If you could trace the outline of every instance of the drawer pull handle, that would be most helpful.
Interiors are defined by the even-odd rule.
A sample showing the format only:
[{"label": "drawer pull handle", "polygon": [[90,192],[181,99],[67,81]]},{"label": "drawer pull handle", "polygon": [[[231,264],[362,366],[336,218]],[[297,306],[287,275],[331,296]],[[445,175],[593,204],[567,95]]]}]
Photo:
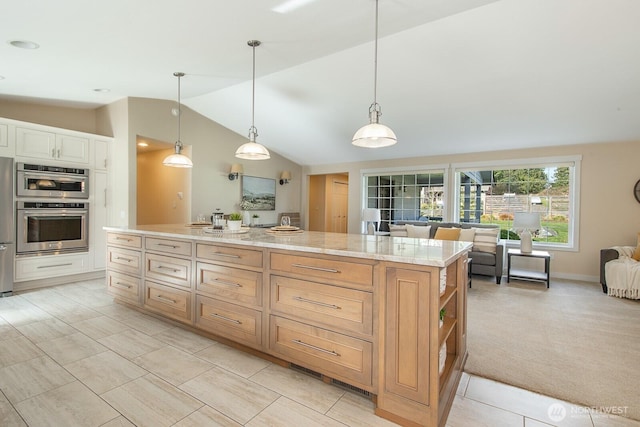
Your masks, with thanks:
[{"label": "drawer pull handle", "polygon": [[299,301],[312,304],[339,310],[341,307],[334,304],[331,304],[313,300],[304,298],[299,296],[296,296],[292,299]]},{"label": "drawer pull handle", "polygon": [[170,267],[160,265],[156,268],[159,269],[165,269],[173,271],[175,273],[177,273],[181,270]]},{"label": "drawer pull handle", "polygon": [[116,256],[115,258],[116,260],[120,260],[124,261],[129,262],[129,263],[133,261],[132,259]]},{"label": "drawer pull handle", "polygon": [[292,342],[299,345],[319,351],[325,353],[329,354],[333,356],[339,356],[341,355],[332,350],[328,350],[323,348],[312,345],[296,339],[295,338]]},{"label": "drawer pull handle", "polygon": [[217,318],[230,322],[240,325],[242,322],[238,320],[234,319],[224,316],[220,315],[216,313],[211,313],[210,316],[213,317]]},{"label": "drawer pull handle", "polygon": [[132,288],[132,285],[129,285],[125,283],[119,282],[115,282],[113,285],[117,287],[120,287],[130,289]]},{"label": "drawer pull handle", "polygon": [[128,242],[132,241],[132,239],[118,236],[116,236],[115,240],[123,240]]},{"label": "drawer pull handle", "polygon": [[163,295],[158,294],[156,297],[158,299],[162,301],[169,302],[176,305],[177,301],[163,296]]},{"label": "drawer pull handle", "polygon": [[218,278],[216,278],[212,281],[222,284],[239,288],[243,287],[242,286],[241,284],[225,280]]},{"label": "drawer pull handle", "polygon": [[170,248],[175,249],[179,247],[180,246],[167,244],[159,243],[158,242],[157,246],[169,247]]},{"label": "drawer pull handle", "polygon": [[293,267],[315,270],[320,271],[334,273],[340,273],[340,271],[335,269],[325,268],[313,266],[311,266],[295,263],[297,264],[292,264]]},{"label": "drawer pull handle", "polygon": [[213,252],[213,255],[216,255],[224,257],[235,258],[240,258],[240,256],[239,255],[216,252]]},{"label": "drawer pull handle", "polygon": [[63,264],[45,265],[40,266],[36,267],[39,269],[46,268],[53,268],[57,267],[70,266],[74,264],[70,263],[61,263]]}]

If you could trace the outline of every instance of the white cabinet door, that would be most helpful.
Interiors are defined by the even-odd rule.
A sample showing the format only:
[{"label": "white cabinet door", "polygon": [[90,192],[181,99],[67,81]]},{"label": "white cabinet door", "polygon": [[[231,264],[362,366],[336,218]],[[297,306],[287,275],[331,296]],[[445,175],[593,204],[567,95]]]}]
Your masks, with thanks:
[{"label": "white cabinet door", "polygon": [[24,128],[16,128],[16,135],[17,140],[16,149],[16,155],[26,157],[46,159],[55,159],[56,141],[56,135],[53,133]]},{"label": "white cabinet door", "polygon": [[107,170],[108,165],[109,151],[109,146],[107,141],[98,140],[94,140],[93,145],[94,154],[93,157],[93,165],[96,170]]},{"label": "white cabinet door", "polygon": [[93,202],[90,206],[91,216],[91,230],[89,238],[90,249],[93,254],[93,266],[94,270],[106,269],[106,232],[102,229],[107,223],[107,172],[102,172],[94,171],[93,175],[92,184]]},{"label": "white cabinet door", "polygon": [[88,265],[88,254],[86,252],[76,254],[44,256],[36,257],[16,258],[15,282],[29,280],[62,276],[86,272]]},{"label": "white cabinet door", "polygon": [[0,124],[0,156],[5,157],[9,157],[13,158],[15,155],[15,147],[14,140],[10,140],[9,135],[9,126],[5,124]]},{"label": "white cabinet door", "polygon": [[79,163],[89,163],[89,139],[73,136],[57,134],[56,137],[56,144],[55,159],[58,160]]}]

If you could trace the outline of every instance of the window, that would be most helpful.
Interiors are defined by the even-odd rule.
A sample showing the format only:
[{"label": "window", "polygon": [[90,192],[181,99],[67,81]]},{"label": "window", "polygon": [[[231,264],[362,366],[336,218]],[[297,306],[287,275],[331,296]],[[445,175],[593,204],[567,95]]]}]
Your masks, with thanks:
[{"label": "window", "polygon": [[381,223],[380,230],[388,231],[388,225],[400,220],[409,221],[438,221],[443,220],[445,203],[445,170],[436,170],[435,171],[413,172],[395,172],[364,175],[365,199],[364,207],[381,209]]},{"label": "window", "polygon": [[579,167],[579,159],[556,161],[527,161],[522,164],[511,164],[503,166],[470,166],[454,168],[458,188],[456,206],[457,220],[461,222],[492,223],[501,225],[501,239],[519,240],[519,236],[511,229],[515,212],[538,212],[541,218],[541,229],[536,231],[533,236],[534,245],[543,245],[572,248],[577,246],[577,234],[575,230],[577,223],[576,171]]}]

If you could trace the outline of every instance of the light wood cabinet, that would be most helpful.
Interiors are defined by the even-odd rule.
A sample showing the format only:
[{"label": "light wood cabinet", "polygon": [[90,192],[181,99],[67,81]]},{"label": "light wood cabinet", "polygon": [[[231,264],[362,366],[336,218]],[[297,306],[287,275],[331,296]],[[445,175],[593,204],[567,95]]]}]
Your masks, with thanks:
[{"label": "light wood cabinet", "polygon": [[145,290],[143,307],[179,321],[190,323],[192,319],[191,293],[190,292],[147,280],[145,280],[144,285]]},{"label": "light wood cabinet", "polygon": [[121,273],[111,269],[107,273],[107,292],[111,295],[117,298],[136,305],[140,303],[141,278],[139,277]]},{"label": "light wood cabinet", "polygon": [[207,295],[211,297],[230,302],[248,305],[254,307],[262,307],[262,273],[238,268],[217,265],[208,263],[198,262],[196,266],[197,273],[196,288],[198,292]]},{"label": "light wood cabinet", "polygon": [[196,326],[204,330],[212,333],[235,341],[253,348],[262,349],[262,311],[252,309],[201,295],[196,295]]},{"label": "light wood cabinet", "polygon": [[137,235],[122,233],[108,232],[106,236],[107,245],[106,250],[107,286],[108,293],[117,299],[138,306],[142,305],[142,296],[143,286],[142,271],[143,263],[142,240],[141,236]]}]

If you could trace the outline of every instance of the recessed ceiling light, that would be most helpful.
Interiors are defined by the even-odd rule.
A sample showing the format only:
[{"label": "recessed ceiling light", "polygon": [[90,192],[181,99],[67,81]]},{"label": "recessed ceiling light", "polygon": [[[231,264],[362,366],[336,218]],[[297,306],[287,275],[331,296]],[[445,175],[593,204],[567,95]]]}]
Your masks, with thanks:
[{"label": "recessed ceiling light", "polygon": [[149,144],[146,142],[140,142],[136,144],[140,147],[148,147]]},{"label": "recessed ceiling light", "polygon": [[102,93],[106,93],[110,92],[110,89],[106,88],[97,88],[92,90],[96,91],[94,92]]},{"label": "recessed ceiling light", "polygon": [[273,8],[272,7],[272,11],[279,13],[287,13],[291,12],[312,2],[316,0],[288,0]]},{"label": "recessed ceiling light", "polygon": [[13,40],[8,43],[15,47],[23,49],[37,49],[40,47],[37,43],[25,40]]}]

